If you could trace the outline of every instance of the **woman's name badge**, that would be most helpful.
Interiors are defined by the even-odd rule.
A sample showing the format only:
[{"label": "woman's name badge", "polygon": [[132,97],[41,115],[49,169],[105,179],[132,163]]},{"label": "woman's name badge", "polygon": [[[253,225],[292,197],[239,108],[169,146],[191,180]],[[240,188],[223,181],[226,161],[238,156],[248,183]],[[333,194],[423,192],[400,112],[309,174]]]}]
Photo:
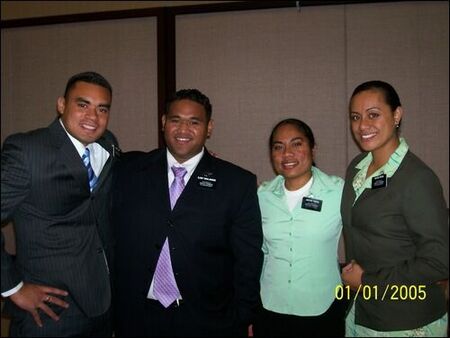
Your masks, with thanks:
[{"label": "woman's name badge", "polygon": [[376,189],[386,187],[387,185],[387,178],[386,174],[381,174],[372,178],[372,189]]},{"label": "woman's name badge", "polygon": [[315,211],[320,212],[322,207],[322,200],[315,199],[310,197],[304,197],[303,196],[301,208]]}]

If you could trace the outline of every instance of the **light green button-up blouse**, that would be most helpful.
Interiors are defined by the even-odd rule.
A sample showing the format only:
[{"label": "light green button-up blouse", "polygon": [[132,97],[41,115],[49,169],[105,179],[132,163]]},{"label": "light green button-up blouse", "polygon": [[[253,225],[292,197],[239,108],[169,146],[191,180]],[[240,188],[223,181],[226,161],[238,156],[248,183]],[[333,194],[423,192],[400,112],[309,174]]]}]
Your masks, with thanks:
[{"label": "light green button-up blouse", "polygon": [[341,284],[337,253],[338,243],[342,228],[342,224],[340,212],[340,204],[344,181],[340,177],[330,176],[313,166],[313,184],[307,197],[323,201],[321,211],[303,209],[301,200],[290,213],[287,205],[283,188],[284,179],[281,175],[276,177],[271,181],[265,182],[257,189],[262,216],[264,239],[263,246],[264,260],[261,278],[261,295],[264,308],[273,312],[303,316],[314,316],[322,314],[326,311],[335,299],[335,287]]}]

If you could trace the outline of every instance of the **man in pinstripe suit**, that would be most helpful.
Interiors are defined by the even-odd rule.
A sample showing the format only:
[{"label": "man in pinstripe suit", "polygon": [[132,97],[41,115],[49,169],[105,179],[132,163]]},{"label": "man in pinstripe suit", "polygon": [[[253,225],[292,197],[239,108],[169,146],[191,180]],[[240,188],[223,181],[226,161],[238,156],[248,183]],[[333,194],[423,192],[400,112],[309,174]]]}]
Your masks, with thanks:
[{"label": "man in pinstripe suit", "polygon": [[5,140],[1,156],[1,211],[2,223],[13,221],[16,238],[16,257],[14,258],[5,251],[3,233],[1,239],[1,294],[8,299],[4,309],[12,315],[11,336],[112,336],[110,316],[111,297],[110,274],[108,263],[111,259],[113,239],[109,222],[108,198],[110,186],[110,171],[117,147],[115,138],[107,129],[112,96],[112,89],[107,80],[95,72],[84,72],[70,77],[63,97],[57,99],[58,118],[49,127],[13,135]]}]

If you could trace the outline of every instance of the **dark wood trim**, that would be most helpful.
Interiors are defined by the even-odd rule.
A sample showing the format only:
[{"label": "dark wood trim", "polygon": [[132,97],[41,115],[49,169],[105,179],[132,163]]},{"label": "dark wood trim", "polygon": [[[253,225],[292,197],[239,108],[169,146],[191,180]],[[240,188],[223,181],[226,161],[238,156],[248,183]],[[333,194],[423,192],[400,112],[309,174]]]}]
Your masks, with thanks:
[{"label": "dark wood trim", "polygon": [[[19,19],[1,20],[1,28],[10,28],[41,25],[46,25],[90,21],[95,21],[121,19],[156,16],[163,10],[167,11],[167,15],[192,14],[216,12],[250,10],[292,7],[296,7],[298,1],[232,1],[234,2],[204,4],[184,6],[166,7],[160,7],[112,11],[74,14],[54,16],[40,17]],[[392,2],[403,2],[411,0],[312,0],[307,1],[299,1],[300,7],[314,6],[335,5]],[[412,1],[424,1],[422,0],[412,0]],[[440,1],[448,1],[446,0],[437,0]]]},{"label": "dark wood trim", "polygon": [[175,49],[176,45],[175,38],[175,16],[169,12],[167,8],[165,8],[158,17],[157,24],[157,39],[158,89],[158,112],[157,116],[158,120],[158,146],[161,147],[165,145],[162,130],[162,125],[161,118],[165,111],[165,107],[168,96],[172,94],[176,89],[176,53]]},{"label": "dark wood trim", "polygon": [[70,23],[78,22],[95,21],[122,19],[145,17],[158,16],[162,9],[163,8],[147,8],[145,9],[136,9],[115,11],[111,11],[88,13],[73,14],[65,15],[30,18],[6,20],[1,20],[1,28],[12,28],[29,26],[46,25]]}]

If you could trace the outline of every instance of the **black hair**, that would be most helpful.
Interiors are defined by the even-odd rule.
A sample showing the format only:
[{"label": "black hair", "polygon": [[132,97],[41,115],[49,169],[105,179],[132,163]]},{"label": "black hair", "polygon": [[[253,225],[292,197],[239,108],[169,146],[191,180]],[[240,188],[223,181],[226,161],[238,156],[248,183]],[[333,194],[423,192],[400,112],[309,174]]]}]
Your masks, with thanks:
[{"label": "black hair", "polygon": [[280,126],[287,125],[287,124],[295,126],[299,131],[303,133],[308,140],[311,149],[314,148],[315,144],[315,139],[312,131],[310,127],[304,122],[298,119],[292,118],[288,118],[278,122],[272,130],[269,140],[269,148],[271,148],[273,144],[273,141],[274,135],[277,130]]},{"label": "black hair", "polygon": [[359,85],[355,88],[351,97],[350,102],[353,97],[361,92],[369,90],[376,90],[380,91],[383,95],[386,102],[390,107],[392,111],[393,111],[399,107],[401,107],[400,99],[396,91],[393,86],[386,82],[378,80],[374,80],[372,81],[368,81],[363,83]]},{"label": "black hair", "polygon": [[[312,149],[316,146],[314,135],[311,128],[304,122],[298,119],[293,118],[289,118],[281,121],[276,124],[272,130],[269,140],[269,149],[272,149],[274,135],[278,128],[284,125],[291,125],[297,128],[298,131],[302,132],[307,139],[309,143],[310,148]],[[312,163],[313,166],[317,166],[314,160]]]},{"label": "black hair", "polygon": [[84,72],[73,75],[68,81],[65,88],[64,97],[67,98],[68,93],[77,82],[84,82],[98,85],[105,88],[109,91],[110,95],[112,95],[112,88],[109,82],[101,75],[95,72],[91,71],[86,71],[88,72]]},{"label": "black hair", "polygon": [[201,92],[197,89],[180,89],[170,97],[166,104],[166,113],[168,113],[170,106],[173,102],[182,100],[187,99],[198,103],[204,107],[206,114],[207,121],[211,120],[212,110],[212,106],[208,97]]}]

